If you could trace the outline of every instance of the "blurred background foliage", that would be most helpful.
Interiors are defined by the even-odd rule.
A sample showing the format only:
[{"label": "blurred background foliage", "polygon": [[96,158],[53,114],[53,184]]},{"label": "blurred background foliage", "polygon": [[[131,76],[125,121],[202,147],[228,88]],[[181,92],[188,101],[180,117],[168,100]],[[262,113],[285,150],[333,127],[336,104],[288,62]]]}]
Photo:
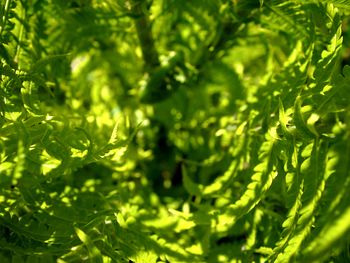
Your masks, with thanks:
[{"label": "blurred background foliage", "polygon": [[4,0],[0,4],[0,86],[0,262],[294,262],[344,262],[350,260],[348,235],[350,229],[349,194],[349,84],[349,22],[350,1],[165,0]]}]

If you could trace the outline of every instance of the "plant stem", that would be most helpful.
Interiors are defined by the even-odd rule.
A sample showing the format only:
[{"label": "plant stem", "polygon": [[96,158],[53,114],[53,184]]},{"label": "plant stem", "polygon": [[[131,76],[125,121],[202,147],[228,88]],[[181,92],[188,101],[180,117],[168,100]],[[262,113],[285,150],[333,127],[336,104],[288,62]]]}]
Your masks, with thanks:
[{"label": "plant stem", "polygon": [[148,16],[143,12],[142,7],[142,0],[129,0],[130,6],[130,10],[135,16],[135,25],[142,52],[144,63],[146,73],[149,72],[160,64],[157,51],[155,47],[154,41]]},{"label": "plant stem", "polygon": [[5,2],[3,13],[4,13],[2,17],[2,21],[0,22],[2,22],[0,26],[0,37],[4,31],[6,24],[8,16],[8,13],[10,8],[11,0],[6,0],[6,4]]}]

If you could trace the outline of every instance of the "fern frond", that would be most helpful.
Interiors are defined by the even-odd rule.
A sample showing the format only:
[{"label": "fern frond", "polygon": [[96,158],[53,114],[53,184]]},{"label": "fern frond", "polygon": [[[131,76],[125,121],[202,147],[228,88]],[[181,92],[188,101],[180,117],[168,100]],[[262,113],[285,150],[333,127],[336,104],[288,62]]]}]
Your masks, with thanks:
[{"label": "fern frond", "polygon": [[[348,171],[349,171],[349,156],[350,146],[348,141],[346,142],[341,140],[332,147],[326,164],[327,190],[321,201],[323,210],[315,224],[316,230],[307,242],[305,242],[305,247],[299,257],[305,261],[314,260],[318,258],[327,258],[332,253],[337,253],[336,241],[345,240],[350,229],[349,223],[349,195],[348,190],[350,182]],[[338,152],[343,152],[340,158]],[[340,180],[342,183],[338,184]]]},{"label": "fern frond", "polygon": [[275,0],[273,1],[265,2],[263,6],[264,15],[262,17],[262,23],[269,29],[274,32],[279,33],[281,38],[283,33],[290,34],[290,39],[294,39],[296,36],[300,39],[304,39],[306,43],[310,43],[314,37],[312,27],[311,12],[307,9],[305,5],[297,4],[292,1],[283,1]]},{"label": "fern frond", "polygon": [[325,178],[324,167],[320,166],[320,164],[324,163],[326,150],[327,145],[318,145],[317,140],[303,149],[302,155],[305,159],[300,166],[300,172],[303,176],[303,188],[302,193],[292,209],[290,211],[290,217],[284,222],[285,232],[284,240],[281,240],[278,245],[272,258],[275,262],[287,262],[296,257],[297,254],[302,243],[310,233],[312,225],[315,220],[315,212],[325,187]]},{"label": "fern frond", "polygon": [[348,0],[305,0],[307,1],[292,0],[296,2],[309,3],[318,3],[329,4],[333,5],[338,8],[340,12],[344,12],[348,13],[350,10],[350,1]]},{"label": "fern frond", "polygon": [[274,161],[275,155],[274,150],[275,140],[277,140],[274,127],[272,127],[266,135],[266,140],[261,146],[259,153],[259,158],[260,164],[254,167],[254,173],[251,178],[251,180],[242,196],[233,204],[228,206],[225,210],[225,213],[218,216],[217,228],[219,232],[230,227],[235,224],[238,219],[243,216],[249,212],[258,204],[270,187],[277,174],[274,168]]}]

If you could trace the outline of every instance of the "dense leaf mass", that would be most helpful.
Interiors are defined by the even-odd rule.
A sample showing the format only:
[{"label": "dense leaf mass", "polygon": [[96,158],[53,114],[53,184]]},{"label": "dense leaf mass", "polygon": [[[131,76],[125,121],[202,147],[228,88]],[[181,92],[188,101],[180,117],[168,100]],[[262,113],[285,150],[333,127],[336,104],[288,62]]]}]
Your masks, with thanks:
[{"label": "dense leaf mass", "polygon": [[350,1],[341,0],[264,0],[1,0],[0,8],[0,262],[132,262],[136,263],[183,262],[350,262],[350,107],[350,18]]}]

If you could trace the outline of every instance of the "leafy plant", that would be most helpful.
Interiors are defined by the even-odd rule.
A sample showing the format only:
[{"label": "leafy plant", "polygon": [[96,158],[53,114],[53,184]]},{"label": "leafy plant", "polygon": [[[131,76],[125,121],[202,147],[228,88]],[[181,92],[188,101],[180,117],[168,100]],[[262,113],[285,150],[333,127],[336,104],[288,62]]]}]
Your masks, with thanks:
[{"label": "leafy plant", "polygon": [[350,185],[350,144],[349,85],[350,81],[348,16],[350,8],[350,1],[208,0],[148,0],[108,1],[92,0],[3,0],[0,4],[0,262],[343,262],[349,261],[350,202],[348,189]]}]

